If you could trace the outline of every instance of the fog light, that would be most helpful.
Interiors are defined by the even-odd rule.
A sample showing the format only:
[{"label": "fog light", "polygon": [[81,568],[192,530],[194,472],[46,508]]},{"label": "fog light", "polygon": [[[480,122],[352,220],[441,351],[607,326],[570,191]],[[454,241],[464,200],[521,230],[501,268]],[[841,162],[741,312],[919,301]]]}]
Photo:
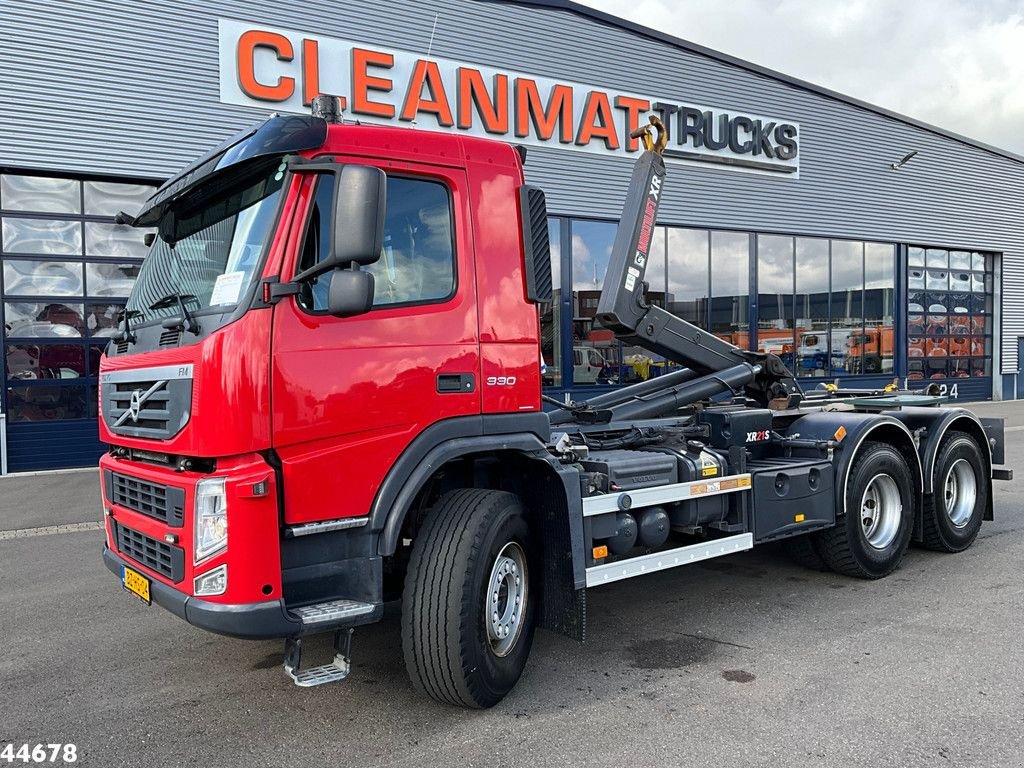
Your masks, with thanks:
[{"label": "fog light", "polygon": [[221,595],[226,591],[227,583],[227,564],[222,564],[213,570],[194,579],[194,594],[197,596],[208,596]]}]

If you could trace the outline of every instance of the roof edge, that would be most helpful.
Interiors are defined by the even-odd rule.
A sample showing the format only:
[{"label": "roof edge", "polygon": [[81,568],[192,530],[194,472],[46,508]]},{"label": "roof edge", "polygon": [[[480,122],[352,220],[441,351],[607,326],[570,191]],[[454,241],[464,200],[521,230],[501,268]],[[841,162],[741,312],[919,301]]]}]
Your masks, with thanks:
[{"label": "roof edge", "polygon": [[1016,162],[1024,164],[1024,156],[986,143],[830,89],[683,39],[569,0],[481,0],[485,2],[496,2],[569,11],[608,25],[650,38],[736,67],[783,83],[819,95],[904,123]]}]

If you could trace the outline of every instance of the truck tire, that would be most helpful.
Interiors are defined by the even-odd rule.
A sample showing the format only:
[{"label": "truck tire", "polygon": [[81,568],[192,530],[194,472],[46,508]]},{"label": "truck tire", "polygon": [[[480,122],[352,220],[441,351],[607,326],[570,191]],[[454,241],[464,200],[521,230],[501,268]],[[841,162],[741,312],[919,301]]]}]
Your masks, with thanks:
[{"label": "truck tire", "polygon": [[784,539],[781,543],[782,550],[789,559],[796,564],[808,569],[823,572],[830,570],[828,565],[819,552],[815,541],[814,534],[803,534]]},{"label": "truck tire", "polygon": [[535,609],[530,578],[531,569],[529,533],[520,499],[511,493],[477,489],[459,489],[444,496],[430,512],[414,543],[403,592],[402,640],[405,663],[414,687],[439,702],[473,708],[486,708],[497,704],[516,684],[526,664],[533,638]]},{"label": "truck tire", "polygon": [[952,431],[945,436],[936,456],[932,484],[933,494],[926,499],[922,543],[928,549],[944,552],[959,552],[968,548],[977,537],[988,502],[988,487],[983,456],[976,440],[964,432]]},{"label": "truck tire", "polygon": [[909,545],[914,523],[914,487],[912,474],[903,456],[891,446],[880,442],[864,442],[848,474],[845,501],[845,514],[838,518],[836,526],[819,534],[818,550],[829,567],[838,573],[864,579],[877,579],[888,575],[898,567]]}]

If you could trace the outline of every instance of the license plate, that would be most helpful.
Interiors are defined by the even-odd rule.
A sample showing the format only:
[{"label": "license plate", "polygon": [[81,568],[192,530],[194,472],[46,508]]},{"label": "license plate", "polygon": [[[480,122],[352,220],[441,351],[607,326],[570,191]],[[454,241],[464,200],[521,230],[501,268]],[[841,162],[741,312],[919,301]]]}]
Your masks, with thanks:
[{"label": "license plate", "polygon": [[123,565],[122,570],[122,582],[125,589],[138,596],[148,604],[151,604],[150,584],[150,580],[141,574]]}]

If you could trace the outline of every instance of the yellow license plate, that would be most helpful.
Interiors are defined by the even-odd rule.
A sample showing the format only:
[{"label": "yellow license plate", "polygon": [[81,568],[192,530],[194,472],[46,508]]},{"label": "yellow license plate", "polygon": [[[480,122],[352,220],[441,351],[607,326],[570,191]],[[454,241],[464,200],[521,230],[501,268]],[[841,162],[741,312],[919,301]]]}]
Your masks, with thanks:
[{"label": "yellow license plate", "polygon": [[122,581],[124,588],[136,595],[147,603],[151,605],[150,580],[141,574],[123,565],[122,570]]}]

